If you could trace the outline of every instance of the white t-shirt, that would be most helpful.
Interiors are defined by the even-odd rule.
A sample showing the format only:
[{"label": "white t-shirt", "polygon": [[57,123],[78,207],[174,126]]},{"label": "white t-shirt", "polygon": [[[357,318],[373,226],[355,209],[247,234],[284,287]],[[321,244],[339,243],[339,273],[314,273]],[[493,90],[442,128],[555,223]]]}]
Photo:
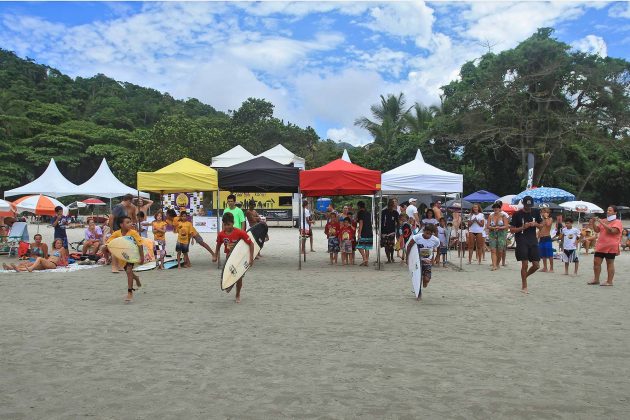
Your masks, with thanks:
[{"label": "white t-shirt", "polygon": [[411,204],[409,204],[406,209],[406,213],[409,218],[415,220],[414,214],[418,214],[418,211],[416,206]]},{"label": "white t-shirt", "polygon": [[434,218],[430,219],[424,218],[426,219],[422,219],[423,226],[424,225],[430,224],[437,225],[440,223]]},{"label": "white t-shirt", "polygon": [[466,229],[460,229],[459,232],[459,236],[460,242],[466,242],[467,240],[468,230]]},{"label": "white t-shirt", "polygon": [[580,235],[580,230],[576,228],[567,229],[566,227],[562,229],[563,241],[563,248],[566,250],[574,250],[578,247],[576,245]]},{"label": "white t-shirt", "polygon": [[481,221],[485,220],[484,215],[480,213],[476,214],[471,214],[470,219],[469,219],[471,222],[476,220],[479,224],[477,223],[472,223],[469,227],[470,232],[473,233],[483,233],[484,229],[484,227],[480,225]]},{"label": "white t-shirt", "polygon": [[420,233],[413,236],[413,239],[420,249],[420,256],[423,258],[430,258],[433,250],[440,246],[440,240],[436,237],[432,235],[427,239],[425,239],[422,233]]},{"label": "white t-shirt", "polygon": [[305,233],[310,232],[310,227],[309,220],[311,216],[311,214],[310,210],[306,209],[303,210],[304,214],[304,219],[302,223],[303,227],[303,230]]},{"label": "white t-shirt", "polygon": [[446,228],[442,227],[443,226],[438,226],[438,237],[441,246],[446,246],[447,242],[446,235]]}]

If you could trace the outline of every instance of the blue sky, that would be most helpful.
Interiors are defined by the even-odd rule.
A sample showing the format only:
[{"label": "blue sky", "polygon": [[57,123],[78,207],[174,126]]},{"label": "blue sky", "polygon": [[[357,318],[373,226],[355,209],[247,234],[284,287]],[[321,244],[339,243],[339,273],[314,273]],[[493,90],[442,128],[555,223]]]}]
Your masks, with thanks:
[{"label": "blue sky", "polygon": [[276,105],[275,115],[287,121],[315,128],[321,137],[358,144],[371,142],[369,134],[353,125],[355,118],[369,114],[369,107],[378,101],[381,94],[405,92],[410,106],[415,100],[429,106],[439,102],[440,87],[457,77],[461,65],[491,49],[496,52],[513,47],[540,27],[550,26],[556,29],[556,36],[576,49],[630,60],[630,2],[433,2],[413,1],[391,2],[336,2],[321,0],[316,2],[102,2],[0,2],[0,47],[59,69],[72,77],[103,73],[118,80],[155,88],[179,98],[195,97],[223,111],[235,109],[248,97],[266,98]]}]

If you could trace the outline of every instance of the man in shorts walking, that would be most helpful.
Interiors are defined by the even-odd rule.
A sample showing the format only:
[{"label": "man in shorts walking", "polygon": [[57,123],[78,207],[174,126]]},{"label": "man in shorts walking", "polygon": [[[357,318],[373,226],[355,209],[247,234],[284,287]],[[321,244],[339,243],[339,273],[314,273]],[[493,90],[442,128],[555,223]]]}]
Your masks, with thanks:
[{"label": "man in shorts walking", "polygon": [[[539,269],[540,265],[540,256],[539,245],[536,233],[538,228],[542,227],[542,219],[538,210],[532,208],[535,200],[530,196],[523,197],[523,208],[514,214],[510,223],[510,230],[514,235],[516,242],[516,248],[515,253],[517,261],[521,261],[521,273],[522,287],[521,292],[526,294],[528,293],[527,282],[527,278]],[[531,262],[531,267],[528,266]]]}]

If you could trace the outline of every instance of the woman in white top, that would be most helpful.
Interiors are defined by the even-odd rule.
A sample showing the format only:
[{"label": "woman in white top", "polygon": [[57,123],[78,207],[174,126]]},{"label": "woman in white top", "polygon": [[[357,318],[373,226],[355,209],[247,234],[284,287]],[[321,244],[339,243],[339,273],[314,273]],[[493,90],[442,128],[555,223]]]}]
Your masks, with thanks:
[{"label": "woman in white top", "polygon": [[485,244],[485,240],[483,236],[485,225],[485,218],[482,212],[479,204],[475,203],[472,206],[468,222],[468,228],[469,232],[467,241],[469,253],[469,259],[468,264],[471,264],[473,250],[476,246],[476,253],[478,264],[481,264],[483,251]]},{"label": "woman in white top", "polygon": [[433,225],[438,226],[439,222],[435,217],[434,212],[431,208],[427,208],[425,212],[425,216],[422,220],[422,225],[424,226],[429,225]]}]

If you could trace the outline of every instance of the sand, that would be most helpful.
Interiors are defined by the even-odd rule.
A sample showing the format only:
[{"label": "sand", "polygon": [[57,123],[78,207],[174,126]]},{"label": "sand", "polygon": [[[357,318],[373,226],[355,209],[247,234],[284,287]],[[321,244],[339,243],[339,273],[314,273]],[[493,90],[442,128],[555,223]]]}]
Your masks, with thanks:
[{"label": "sand", "polygon": [[[591,256],[581,257],[581,273],[577,278],[554,274],[534,274],[530,284],[531,295],[522,296],[514,254],[508,256],[509,267],[491,273],[488,266],[464,265],[465,272],[434,268],[433,280],[419,303],[413,298],[406,268],[398,264],[386,265],[381,272],[371,267],[329,267],[322,230],[316,229],[316,253],[309,253],[302,271],[297,271],[296,230],[271,227],[270,240],[245,282],[242,305],[234,304],[234,295],[220,291],[219,272],[201,247],[192,247],[192,269],[142,272],[143,287],[132,305],[123,304],[126,285],[124,274],[111,274],[108,267],[72,273],[1,274],[0,284],[0,418],[19,419],[109,418],[113,419],[302,418],[626,418],[630,404],[630,336],[627,274],[630,263],[628,252],[618,258],[615,288],[586,286],[592,267]],[[82,231],[71,230],[71,239],[81,237]],[[52,229],[41,228],[48,239]],[[214,240],[215,234],[205,234],[207,240]]]}]

